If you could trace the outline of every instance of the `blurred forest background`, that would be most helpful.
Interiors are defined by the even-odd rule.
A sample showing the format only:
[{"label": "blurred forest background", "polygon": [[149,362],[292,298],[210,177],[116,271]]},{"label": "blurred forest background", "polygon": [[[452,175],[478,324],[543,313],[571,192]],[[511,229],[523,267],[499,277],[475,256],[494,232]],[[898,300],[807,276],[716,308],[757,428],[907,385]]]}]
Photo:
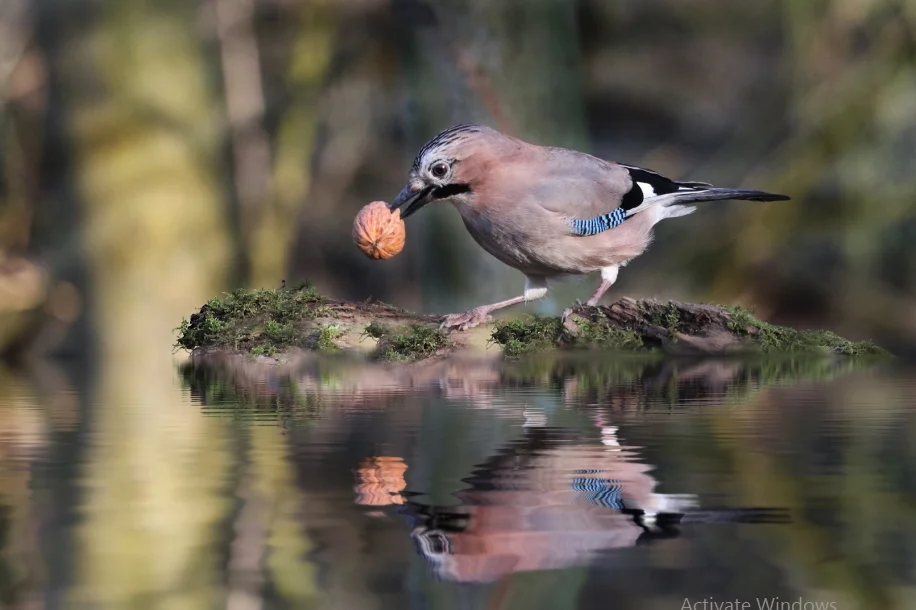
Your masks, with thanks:
[{"label": "blurred forest background", "polygon": [[[1,0],[0,5],[0,350],[14,354],[51,352],[129,354],[141,343],[152,355],[170,347],[180,319],[217,292],[240,286],[272,286],[308,278],[329,295],[352,299],[378,298],[405,307],[445,313],[514,294],[522,276],[494,261],[471,241],[453,210],[444,205],[411,219],[405,252],[388,262],[370,262],[351,244],[350,223],[361,205],[396,194],[419,146],[441,129],[457,122],[480,121],[537,143],[574,147],[603,157],[651,167],[671,176],[790,194],[791,204],[728,203],[705,206],[699,214],[660,226],[652,250],[628,267],[611,294],[742,303],[775,321],[834,329],[855,338],[871,337],[897,349],[916,344],[916,31],[916,0],[784,0],[780,2],[712,0],[441,0]],[[557,311],[593,285],[563,285],[541,309]]]},{"label": "blurred forest background", "polygon": [[[378,298],[407,308],[446,313],[516,294],[523,278],[481,252],[446,205],[411,218],[406,250],[390,262],[370,262],[351,244],[350,223],[360,206],[398,193],[417,148],[444,126],[478,120],[533,142],[572,147],[684,178],[790,194],[794,201],[776,204],[722,203],[659,226],[654,246],[625,270],[611,294],[741,303],[774,321],[836,330],[853,338],[871,338],[902,353],[916,342],[916,0],[0,0],[0,355],[36,364],[13,371],[0,366],[0,445],[0,606],[37,608],[26,593],[47,589],[48,600],[62,600],[69,582],[81,607],[201,608],[223,582],[217,561],[244,575],[269,542],[279,549],[270,559],[278,591],[309,598],[313,582],[299,563],[310,543],[296,519],[316,528],[333,508],[316,489],[292,483],[305,461],[294,447],[324,447],[279,425],[236,427],[233,413],[214,417],[179,383],[171,353],[180,320],[218,292],[241,286],[268,287],[310,278],[324,294],[353,299]],[[859,587],[867,608],[881,608],[886,566],[867,562],[871,533],[912,522],[910,495],[891,495],[884,474],[909,489],[915,433],[905,392],[881,382],[856,387],[853,379],[807,410],[787,396],[762,394],[742,423],[731,409],[713,409],[709,430],[720,430],[751,498],[800,506],[803,493],[839,489],[851,523],[873,525],[847,538],[803,524],[786,538],[835,586]],[[458,472],[487,452],[467,453],[465,417],[438,421],[408,471]],[[351,600],[362,561],[382,561],[342,527],[332,584]],[[856,442],[839,426],[825,449],[816,425],[799,427],[806,413],[829,421],[831,404],[855,415]],[[702,473],[712,443],[700,438],[668,463],[669,473]],[[834,465],[820,455],[832,446],[857,477],[826,480],[798,474]],[[590,282],[564,284],[540,309],[555,312],[595,288]],[[341,458],[322,480],[350,488],[339,474],[354,466]],[[769,445],[742,441],[740,426],[773,435]],[[868,393],[885,397],[894,410],[865,408]],[[393,412],[415,417],[414,399],[398,398]],[[77,355],[60,366],[38,363],[42,354]],[[785,462],[773,448],[789,444],[802,455]],[[912,546],[897,530],[887,529],[887,545]],[[912,575],[912,562],[900,560],[899,572]],[[814,550],[839,547],[826,561]],[[557,394],[557,414],[570,402]]]}]

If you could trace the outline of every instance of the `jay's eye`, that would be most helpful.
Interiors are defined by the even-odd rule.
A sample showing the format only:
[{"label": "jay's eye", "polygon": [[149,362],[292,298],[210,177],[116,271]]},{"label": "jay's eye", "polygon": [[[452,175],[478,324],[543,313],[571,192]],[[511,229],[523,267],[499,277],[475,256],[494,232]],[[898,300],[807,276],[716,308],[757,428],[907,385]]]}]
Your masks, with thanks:
[{"label": "jay's eye", "polygon": [[443,178],[447,175],[449,168],[445,162],[440,161],[433,164],[430,168],[430,172],[432,176],[439,179]]}]

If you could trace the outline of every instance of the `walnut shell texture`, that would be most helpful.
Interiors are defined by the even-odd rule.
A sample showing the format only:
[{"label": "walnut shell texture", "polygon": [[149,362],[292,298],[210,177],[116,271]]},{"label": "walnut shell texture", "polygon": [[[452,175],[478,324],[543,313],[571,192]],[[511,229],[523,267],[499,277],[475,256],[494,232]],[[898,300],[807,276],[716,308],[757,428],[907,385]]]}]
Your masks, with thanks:
[{"label": "walnut shell texture", "polygon": [[353,227],[353,237],[356,244],[362,252],[372,259],[388,259],[398,254],[404,247],[406,235],[405,223],[400,217],[400,210],[390,210],[385,202],[377,201],[364,206],[355,217]]},{"label": "walnut shell texture", "polygon": [[361,505],[374,506],[379,506],[395,504],[403,504],[405,498],[400,494],[407,486],[404,474],[408,468],[401,457],[397,457],[377,456],[379,457],[366,458],[361,461],[357,470],[357,483],[354,489],[357,495],[356,503]]}]

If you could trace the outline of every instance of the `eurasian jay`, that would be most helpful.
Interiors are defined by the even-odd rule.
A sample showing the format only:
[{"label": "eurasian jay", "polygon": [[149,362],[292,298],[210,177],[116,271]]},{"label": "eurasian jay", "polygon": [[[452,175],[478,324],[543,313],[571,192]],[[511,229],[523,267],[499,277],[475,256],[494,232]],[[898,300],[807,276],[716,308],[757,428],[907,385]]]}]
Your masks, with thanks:
[{"label": "eurasian jay", "polygon": [[595,306],[617,278],[619,268],[644,252],[651,243],[653,226],[661,220],[692,214],[696,202],[723,200],[781,201],[789,197],[753,190],[717,188],[705,182],[677,182],[648,169],[605,161],[579,151],[531,144],[481,125],[461,124],[442,131],[420,149],[411,168],[407,184],[389,205],[391,209],[403,208],[400,216],[405,219],[429,203],[448,200],[454,204],[471,236],[485,250],[504,263],[521,271],[527,277],[523,295],[443,317],[443,327],[464,330],[488,321],[493,311],[546,296],[548,278],[600,272],[602,281],[588,303]]}]

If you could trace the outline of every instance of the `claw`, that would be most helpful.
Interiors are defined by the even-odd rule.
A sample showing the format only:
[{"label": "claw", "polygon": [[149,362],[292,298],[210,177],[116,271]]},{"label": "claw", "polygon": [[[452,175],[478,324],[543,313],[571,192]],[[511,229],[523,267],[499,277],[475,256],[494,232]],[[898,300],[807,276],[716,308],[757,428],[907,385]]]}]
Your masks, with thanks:
[{"label": "claw", "polygon": [[456,329],[459,331],[466,331],[488,321],[492,320],[492,316],[489,315],[488,310],[477,308],[461,314],[451,314],[444,316],[440,325],[440,329]]}]

